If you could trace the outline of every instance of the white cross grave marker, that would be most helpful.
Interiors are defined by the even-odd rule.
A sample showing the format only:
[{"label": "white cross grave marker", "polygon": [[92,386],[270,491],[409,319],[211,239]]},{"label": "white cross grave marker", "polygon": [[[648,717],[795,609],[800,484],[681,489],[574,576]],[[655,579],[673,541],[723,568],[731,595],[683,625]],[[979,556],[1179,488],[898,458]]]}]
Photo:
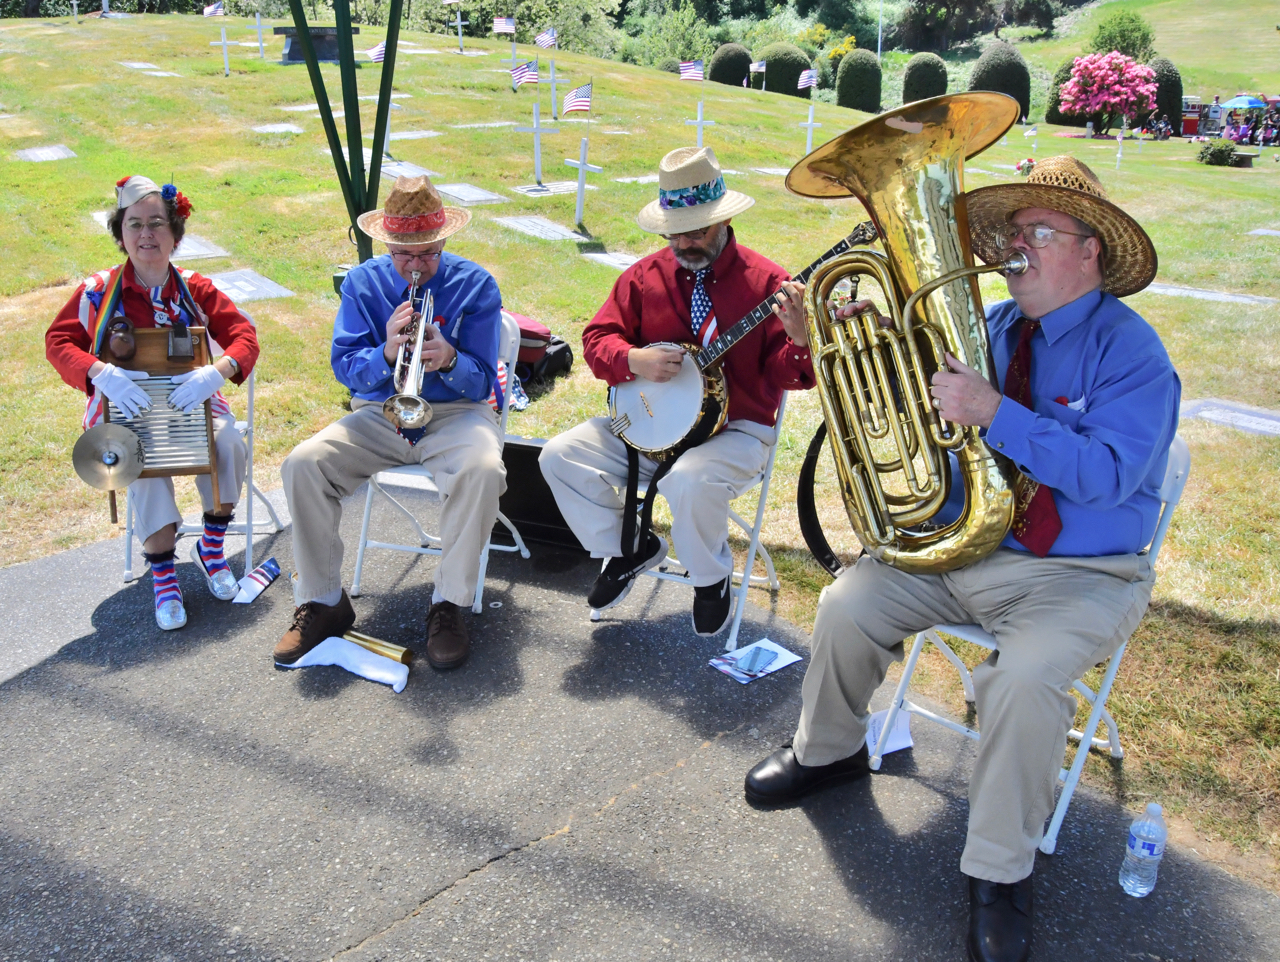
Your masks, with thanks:
[{"label": "white cross grave marker", "polygon": [[109,4],[109,0],[102,0],[102,13],[104,16],[109,15],[110,11]]},{"label": "white cross grave marker", "polygon": [[514,132],[528,132],[534,134],[534,146],[535,180],[538,185],[542,185],[541,146],[541,137],[543,133],[556,133],[559,129],[540,126],[540,104],[535,101],[533,108],[533,127],[516,127]]},{"label": "white cross grave marker", "polygon": [[808,121],[798,125],[806,129],[806,155],[812,152],[813,129],[824,126],[820,123],[815,123],[814,118],[814,104],[809,104]]},{"label": "white cross grave marker", "polygon": [[697,126],[697,135],[696,146],[703,147],[703,127],[717,124],[714,121],[704,120],[703,111],[703,103],[700,99],[698,103],[696,120],[686,120],[684,124]]},{"label": "white cross grave marker", "polygon": [[555,61],[553,57],[550,61],[550,74],[549,78],[551,89],[551,101],[553,121],[558,120],[558,103],[556,89],[557,79],[555,69]]},{"label": "white cross grave marker", "polygon": [[511,44],[511,59],[503,58],[499,62],[506,63],[510,63],[513,70],[518,62],[515,35],[512,33]]},{"label": "white cross grave marker", "polygon": [[456,16],[455,21],[446,23],[450,26],[456,27],[458,36],[459,50],[459,54],[463,53],[462,26],[469,25],[469,21],[463,21],[461,17],[461,10],[460,7],[456,10]]},{"label": "white cross grave marker", "polygon": [[246,29],[256,32],[258,37],[258,43],[261,59],[265,59],[263,39],[263,32],[272,29],[269,27],[263,27],[261,23],[260,13],[256,13],[255,18],[256,26],[252,27],[246,27]]},{"label": "white cross grave marker", "polygon": [[[210,42],[210,46],[222,46],[224,54],[224,76],[229,77],[229,53],[228,55],[229,44],[226,33],[226,27],[221,27],[221,42]],[[104,4],[108,1],[104,0]]]},{"label": "white cross grave marker", "polygon": [[602,167],[591,165],[587,162],[589,140],[584,137],[581,142],[579,159],[575,161],[570,159],[565,160],[566,165],[573,167],[578,170],[575,216],[575,223],[581,225],[584,217],[584,204],[586,185],[585,179],[587,172],[602,172]]},{"label": "white cross grave marker", "polygon": [[78,24],[78,5],[77,0],[72,0],[73,16],[74,21]]}]

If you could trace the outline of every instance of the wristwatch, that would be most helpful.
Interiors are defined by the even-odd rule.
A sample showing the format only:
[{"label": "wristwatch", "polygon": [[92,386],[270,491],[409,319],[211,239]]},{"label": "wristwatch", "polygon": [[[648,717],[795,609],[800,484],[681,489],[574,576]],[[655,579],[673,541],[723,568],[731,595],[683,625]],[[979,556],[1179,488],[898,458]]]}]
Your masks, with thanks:
[{"label": "wristwatch", "polygon": [[228,355],[223,355],[232,367],[232,377],[238,376],[241,372],[241,368],[238,362],[232,357]]},{"label": "wristwatch", "polygon": [[455,353],[448,365],[440,368],[439,373],[446,374],[451,372],[456,368],[458,360],[458,353],[455,348]]}]

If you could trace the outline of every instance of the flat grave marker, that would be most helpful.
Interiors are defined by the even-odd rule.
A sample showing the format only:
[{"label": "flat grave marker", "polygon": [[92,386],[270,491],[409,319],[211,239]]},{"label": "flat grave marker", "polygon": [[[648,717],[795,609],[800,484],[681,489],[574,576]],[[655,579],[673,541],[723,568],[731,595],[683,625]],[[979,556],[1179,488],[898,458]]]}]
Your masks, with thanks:
[{"label": "flat grave marker", "polygon": [[[408,99],[412,97],[412,95],[407,93],[394,93],[390,95],[392,101],[399,99]],[[379,95],[367,95],[356,98],[360,101],[376,101],[379,99]]]},{"label": "flat grave marker", "polygon": [[443,176],[438,173],[405,161],[396,161],[391,163],[384,163],[382,167],[382,173],[388,176],[395,177],[403,176],[408,177],[425,176],[436,178]]},{"label": "flat grave marker", "polygon": [[128,68],[139,70],[159,70],[160,68],[156,65],[146,62],[117,62]]},{"label": "flat grave marker", "polygon": [[16,156],[20,161],[29,162],[44,162],[75,158],[77,155],[65,145],[60,144],[46,147],[31,148],[17,151]]},{"label": "flat grave marker", "polygon": [[249,268],[211,275],[209,278],[218,289],[224,293],[236,304],[256,300],[280,298],[294,296],[293,292],[258,274]]},{"label": "flat grave marker", "polygon": [[770,176],[785,176],[790,173],[790,168],[762,167],[752,167],[751,170],[758,173]]},{"label": "flat grave marker", "polygon": [[587,237],[540,216],[494,217],[495,222],[522,233],[539,239],[555,241],[588,241]]},{"label": "flat grave marker", "polygon": [[1215,291],[1209,290],[1176,286],[1158,283],[1152,283],[1142,292],[1163,295],[1189,297],[1197,299],[1230,303],[1253,304],[1271,304],[1280,303],[1280,299],[1268,297]]},{"label": "flat grave marker", "polygon": [[[565,181],[514,187],[510,189],[527,197],[538,197],[574,193],[577,188],[577,181]],[[590,190],[598,189],[593,185],[586,185],[585,189]]]},{"label": "flat grave marker", "polygon": [[[362,148],[362,152],[366,168],[372,163],[373,155],[371,148]],[[350,152],[344,145],[343,152],[345,159],[350,163]],[[331,156],[331,153],[328,147],[322,147],[318,149],[326,155]],[[384,161],[395,161],[390,155],[384,153]]]},{"label": "flat grave marker", "polygon": [[257,126],[252,128],[255,132],[264,133],[280,133],[299,134],[304,133],[304,129],[295,124],[289,123],[277,123]]},{"label": "flat grave marker", "polygon": [[[441,136],[440,132],[428,130],[417,130],[413,131],[403,131],[388,133],[387,137],[388,141],[411,140],[431,138]],[[373,135],[371,132],[364,135],[364,139],[372,139]]]},{"label": "flat grave marker", "polygon": [[611,268],[621,271],[626,269],[638,261],[638,257],[622,252],[610,252],[606,253],[586,253],[581,256],[587,259]]},{"label": "flat grave marker", "polygon": [[314,110],[318,111],[319,107],[318,103],[313,103],[309,104],[285,106],[280,106],[278,109],[289,112],[302,112]]},{"label": "flat grave marker", "polygon": [[466,206],[507,202],[508,198],[502,195],[494,193],[467,183],[436,185],[438,192],[454,202]]},{"label": "flat grave marker", "polygon": [[403,49],[398,51],[398,53],[405,54],[414,54],[437,55],[443,53],[439,50],[430,48],[420,48],[416,49]]},{"label": "flat grave marker", "polygon": [[516,126],[516,122],[487,122],[483,123],[459,124],[448,125],[455,129],[501,128],[502,127]]},{"label": "flat grave marker", "polygon": [[[334,26],[328,27],[308,27],[317,61],[337,63],[339,59],[337,37],[338,28]],[[273,28],[274,35],[282,35],[286,37],[281,64],[300,64],[306,63],[301,44],[297,42],[297,26],[277,26]],[[360,33],[359,26],[350,26],[350,33],[354,36]]]},{"label": "flat grave marker", "polygon": [[1280,236],[1280,230],[1261,228],[1249,232],[1249,236]]},{"label": "flat grave marker", "polygon": [[658,174],[647,174],[641,176],[614,178],[614,181],[620,183],[628,183],[645,184],[656,183],[660,180]]},{"label": "flat grave marker", "polygon": [[621,130],[605,130],[600,132],[604,135],[631,135],[631,131]]},{"label": "flat grave marker", "polygon": [[91,215],[93,220],[105,230],[108,229],[108,213],[105,211],[97,211]]},{"label": "flat grave marker", "polygon": [[1180,413],[1181,418],[1196,418],[1233,427],[1248,433],[1280,436],[1280,412],[1248,407],[1232,402],[1212,398],[1194,401],[1183,404]]},{"label": "flat grave marker", "polygon": [[183,262],[192,260],[230,256],[228,252],[204,238],[187,232],[180,243],[170,257],[175,262]]},{"label": "flat grave marker", "polygon": [[157,70],[153,71],[142,71],[146,75],[156,77],[180,77],[181,75],[177,73],[168,71]]}]

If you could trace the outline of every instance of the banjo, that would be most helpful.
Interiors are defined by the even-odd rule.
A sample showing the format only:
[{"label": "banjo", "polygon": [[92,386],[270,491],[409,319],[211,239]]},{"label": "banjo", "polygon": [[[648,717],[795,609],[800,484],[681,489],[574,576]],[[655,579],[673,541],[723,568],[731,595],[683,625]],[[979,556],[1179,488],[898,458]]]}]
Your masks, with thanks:
[{"label": "banjo", "polygon": [[[704,439],[718,433],[728,418],[728,387],[720,362],[725,353],[772,314],[779,292],[775,292],[744,317],[706,345],[664,342],[655,346],[681,348],[685,351],[679,373],[669,381],[659,383],[639,378],[608,388],[608,407],[611,420],[610,430],[629,446],[657,461],[663,461],[679,454],[688,440],[697,435]],[[858,245],[871,243],[878,236],[874,226],[866,221],[792,279],[804,284],[820,265]]]}]

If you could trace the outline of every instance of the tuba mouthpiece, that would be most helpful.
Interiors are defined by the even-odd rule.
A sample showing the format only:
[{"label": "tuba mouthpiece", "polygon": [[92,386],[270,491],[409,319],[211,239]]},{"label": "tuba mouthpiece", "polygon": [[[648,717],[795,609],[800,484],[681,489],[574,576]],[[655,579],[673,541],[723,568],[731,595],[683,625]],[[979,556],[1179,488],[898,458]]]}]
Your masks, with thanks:
[{"label": "tuba mouthpiece", "polygon": [[1018,251],[1014,251],[1004,261],[1001,269],[1003,273],[1007,274],[1019,275],[1023,274],[1029,267],[1029,261],[1025,253]]}]

